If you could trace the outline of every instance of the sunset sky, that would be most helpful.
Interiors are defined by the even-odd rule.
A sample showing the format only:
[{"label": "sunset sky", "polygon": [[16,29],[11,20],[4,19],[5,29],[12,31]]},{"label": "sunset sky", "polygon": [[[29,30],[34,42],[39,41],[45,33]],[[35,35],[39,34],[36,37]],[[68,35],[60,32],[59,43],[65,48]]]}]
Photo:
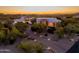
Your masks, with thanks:
[{"label": "sunset sky", "polygon": [[0,13],[11,14],[68,14],[75,13],[79,12],[79,7],[77,6],[71,6],[73,7],[69,6],[0,6]]}]

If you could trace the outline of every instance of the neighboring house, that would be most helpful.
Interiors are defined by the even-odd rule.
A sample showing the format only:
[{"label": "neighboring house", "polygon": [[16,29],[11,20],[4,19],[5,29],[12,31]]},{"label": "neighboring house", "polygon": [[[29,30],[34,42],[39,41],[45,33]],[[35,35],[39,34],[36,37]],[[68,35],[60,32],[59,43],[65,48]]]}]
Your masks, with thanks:
[{"label": "neighboring house", "polygon": [[42,23],[46,24],[51,27],[56,27],[57,23],[62,21],[60,20],[59,20],[56,18],[37,18],[36,21],[38,23]]},{"label": "neighboring house", "polygon": [[18,22],[22,22],[25,23],[25,17],[22,17],[18,19],[14,19],[14,24]]},{"label": "neighboring house", "polygon": [[[14,24],[18,22],[24,22],[22,23],[29,22],[27,23],[31,24],[31,21],[26,19],[29,19],[23,16],[22,17],[18,19],[14,19]],[[27,21],[26,22],[26,20],[27,20]]]},{"label": "neighboring house", "polygon": [[30,17],[27,17],[25,20],[26,23],[31,24],[32,24],[31,20],[34,18]]}]

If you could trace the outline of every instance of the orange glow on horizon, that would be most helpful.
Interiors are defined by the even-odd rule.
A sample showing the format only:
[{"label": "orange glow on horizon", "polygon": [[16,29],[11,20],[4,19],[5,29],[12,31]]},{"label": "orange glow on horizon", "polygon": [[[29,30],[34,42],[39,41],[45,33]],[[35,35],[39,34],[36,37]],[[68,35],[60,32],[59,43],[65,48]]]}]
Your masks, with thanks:
[{"label": "orange glow on horizon", "polygon": [[66,8],[62,10],[54,10],[46,11],[42,11],[38,12],[37,10],[37,12],[29,11],[26,10],[26,11],[12,10],[0,10],[0,13],[9,14],[68,14],[75,13],[79,12],[79,8],[75,8],[71,7],[73,8]]}]

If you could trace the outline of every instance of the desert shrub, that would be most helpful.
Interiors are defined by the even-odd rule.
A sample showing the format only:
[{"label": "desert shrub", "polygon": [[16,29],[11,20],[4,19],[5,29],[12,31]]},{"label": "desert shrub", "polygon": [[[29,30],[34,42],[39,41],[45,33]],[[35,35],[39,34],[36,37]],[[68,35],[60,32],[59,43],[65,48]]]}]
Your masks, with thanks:
[{"label": "desert shrub", "polygon": [[42,23],[34,23],[31,28],[32,31],[35,31],[39,33],[43,32],[47,29],[47,25]]},{"label": "desert shrub", "polygon": [[55,33],[56,34],[58,38],[60,38],[64,37],[64,28],[62,27],[57,27]]},{"label": "desert shrub", "polygon": [[9,41],[10,43],[14,43],[18,37],[19,37],[23,34],[15,27],[12,27],[12,30],[10,31],[8,37],[9,35]]},{"label": "desert shrub", "polygon": [[28,41],[24,41],[23,43],[22,41],[18,47],[24,50],[25,52],[30,53],[34,52],[38,53],[42,53],[43,51],[43,45],[42,44],[38,42]]},{"label": "desert shrub", "polygon": [[4,42],[6,38],[6,35],[4,30],[0,30],[0,42]]},{"label": "desert shrub", "polygon": [[22,22],[19,22],[15,24],[15,26],[19,31],[23,32],[27,30],[28,26],[27,24]]}]

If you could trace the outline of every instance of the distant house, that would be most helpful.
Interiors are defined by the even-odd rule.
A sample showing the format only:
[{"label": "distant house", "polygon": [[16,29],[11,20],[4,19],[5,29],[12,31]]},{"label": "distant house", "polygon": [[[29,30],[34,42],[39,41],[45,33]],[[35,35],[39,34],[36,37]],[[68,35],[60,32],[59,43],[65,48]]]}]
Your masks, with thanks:
[{"label": "distant house", "polygon": [[36,21],[38,23],[42,23],[46,24],[50,27],[56,27],[57,23],[62,21],[60,20],[59,20],[56,18],[37,18]]},{"label": "distant house", "polygon": [[79,15],[75,15],[75,16],[72,17],[74,18],[79,18]]}]

